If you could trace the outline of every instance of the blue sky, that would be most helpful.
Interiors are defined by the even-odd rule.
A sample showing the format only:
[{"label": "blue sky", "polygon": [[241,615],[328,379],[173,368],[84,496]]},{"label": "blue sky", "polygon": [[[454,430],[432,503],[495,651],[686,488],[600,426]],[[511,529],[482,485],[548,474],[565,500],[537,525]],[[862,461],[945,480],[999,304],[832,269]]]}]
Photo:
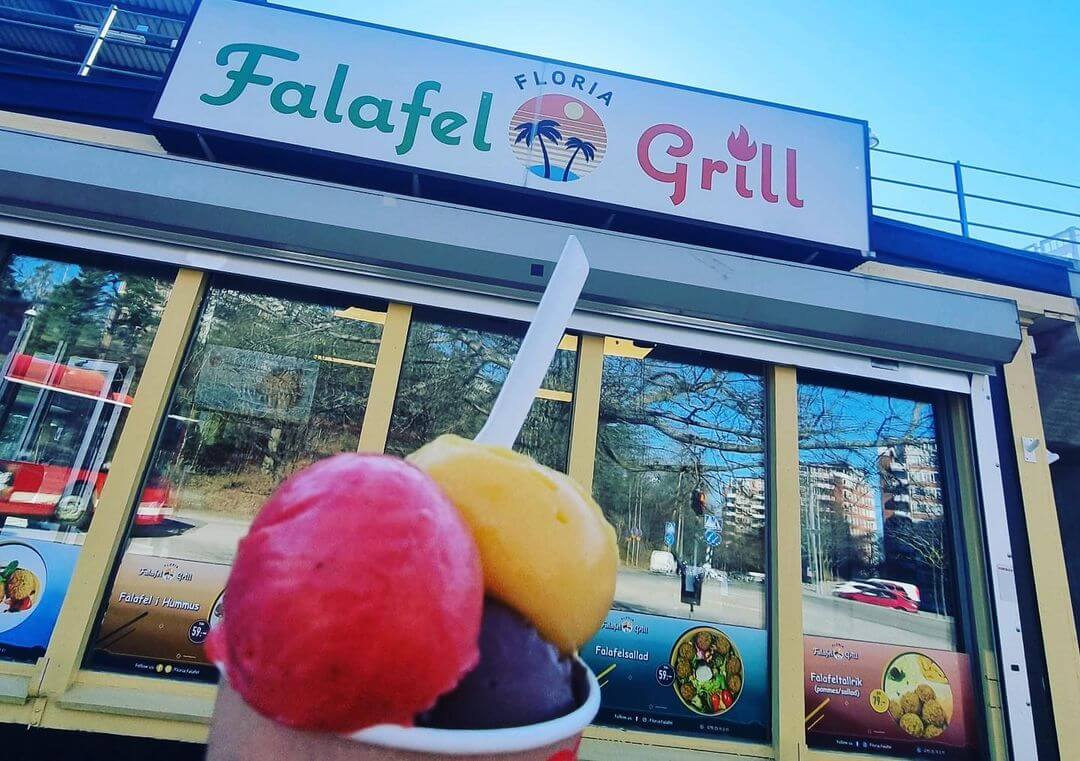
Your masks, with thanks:
[{"label": "blue sky", "polygon": [[[643,0],[582,0],[572,5],[502,0],[467,0],[452,5],[434,0],[285,0],[291,4],[438,35],[777,102],[866,119],[881,141],[881,147],[1080,184],[1080,57],[1080,9],[1074,1],[1050,0],[1029,4],[991,0],[915,1],[833,0],[829,2],[682,0],[674,4]],[[1080,191],[1044,189],[973,174],[966,190],[1080,210]],[[1050,235],[1076,222],[1063,218],[1018,215],[987,206],[969,210],[999,224],[1034,226]],[[885,156],[876,156],[876,173],[943,184],[951,183],[950,169],[893,164]],[[908,200],[898,191],[874,188],[878,203]],[[926,210],[955,216],[954,202],[945,196]]]}]

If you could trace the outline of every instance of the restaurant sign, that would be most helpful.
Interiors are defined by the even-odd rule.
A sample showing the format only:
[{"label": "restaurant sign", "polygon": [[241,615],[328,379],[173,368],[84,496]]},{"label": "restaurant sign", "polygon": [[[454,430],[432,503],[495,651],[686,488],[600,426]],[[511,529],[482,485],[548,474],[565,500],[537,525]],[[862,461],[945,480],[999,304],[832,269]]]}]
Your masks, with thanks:
[{"label": "restaurant sign", "polygon": [[202,0],[176,57],[154,113],[156,123],[540,191],[600,203],[863,251],[868,249],[867,129],[864,122],[839,118],[271,6],[231,0]]}]

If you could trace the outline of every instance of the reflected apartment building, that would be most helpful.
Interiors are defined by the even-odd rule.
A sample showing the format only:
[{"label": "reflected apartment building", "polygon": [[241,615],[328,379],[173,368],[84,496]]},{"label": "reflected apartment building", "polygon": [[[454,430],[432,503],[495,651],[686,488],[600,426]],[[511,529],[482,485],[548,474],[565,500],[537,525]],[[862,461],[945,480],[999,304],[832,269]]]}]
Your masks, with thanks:
[{"label": "reflected apartment building", "polygon": [[855,538],[863,539],[875,536],[879,530],[878,518],[873,489],[865,474],[858,469],[843,463],[821,465],[817,464],[805,464],[800,466],[800,480],[810,488],[804,490],[804,510],[815,515],[827,512],[843,518]]},{"label": "reflected apartment building", "polygon": [[917,522],[942,517],[942,491],[938,480],[937,449],[933,442],[918,442],[879,448],[878,465],[881,478],[883,514],[885,521],[894,516],[905,517]]},{"label": "reflected apartment building", "polygon": [[873,490],[864,473],[845,463],[800,464],[800,478],[804,533],[804,579],[816,585],[819,593],[824,592],[823,582],[848,577],[854,567],[873,563],[877,553],[879,529]]},{"label": "reflected apartment building", "polygon": [[766,499],[765,482],[764,478],[743,477],[734,479],[724,485],[722,495],[724,537],[726,541],[736,541],[747,537],[760,538],[765,528],[766,512]]}]

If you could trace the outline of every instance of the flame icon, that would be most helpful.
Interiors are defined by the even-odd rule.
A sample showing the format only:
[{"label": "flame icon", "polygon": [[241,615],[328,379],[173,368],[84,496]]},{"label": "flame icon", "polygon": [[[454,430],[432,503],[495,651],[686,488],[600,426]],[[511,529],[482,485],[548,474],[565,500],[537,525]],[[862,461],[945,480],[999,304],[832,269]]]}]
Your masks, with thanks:
[{"label": "flame icon", "polygon": [[754,159],[757,153],[757,147],[756,142],[750,141],[749,134],[744,126],[740,125],[738,134],[732,132],[727,141],[727,146],[730,153],[736,160],[748,162]]}]

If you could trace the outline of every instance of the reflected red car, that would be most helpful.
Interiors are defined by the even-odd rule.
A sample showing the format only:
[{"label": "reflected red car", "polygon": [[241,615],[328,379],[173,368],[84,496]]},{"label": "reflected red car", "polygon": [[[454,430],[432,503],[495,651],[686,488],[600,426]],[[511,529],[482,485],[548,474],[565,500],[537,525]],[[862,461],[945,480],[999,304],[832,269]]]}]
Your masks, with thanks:
[{"label": "reflected red car", "polygon": [[919,606],[905,595],[881,587],[865,584],[847,583],[839,586],[834,590],[834,595],[843,599],[899,610],[910,613],[918,612]]},{"label": "reflected red car", "polygon": [[[107,457],[133,401],[124,383],[119,391],[113,389],[116,379],[128,376],[117,364],[103,360],[72,360],[69,366],[19,352],[10,356],[4,365],[0,396],[0,445],[9,455],[0,460],[0,516],[56,521],[62,525],[85,530],[89,525],[108,473]],[[151,477],[143,488],[133,522],[140,526],[160,525],[174,513],[175,490],[163,478]]]},{"label": "reflected red car", "polygon": [[[0,515],[42,520],[53,520],[85,529],[89,525],[107,476],[105,472],[93,472],[30,462],[0,461]],[[174,496],[169,486],[159,483],[151,483],[144,488],[135,512],[134,523],[139,526],[159,525],[174,514]]]}]

